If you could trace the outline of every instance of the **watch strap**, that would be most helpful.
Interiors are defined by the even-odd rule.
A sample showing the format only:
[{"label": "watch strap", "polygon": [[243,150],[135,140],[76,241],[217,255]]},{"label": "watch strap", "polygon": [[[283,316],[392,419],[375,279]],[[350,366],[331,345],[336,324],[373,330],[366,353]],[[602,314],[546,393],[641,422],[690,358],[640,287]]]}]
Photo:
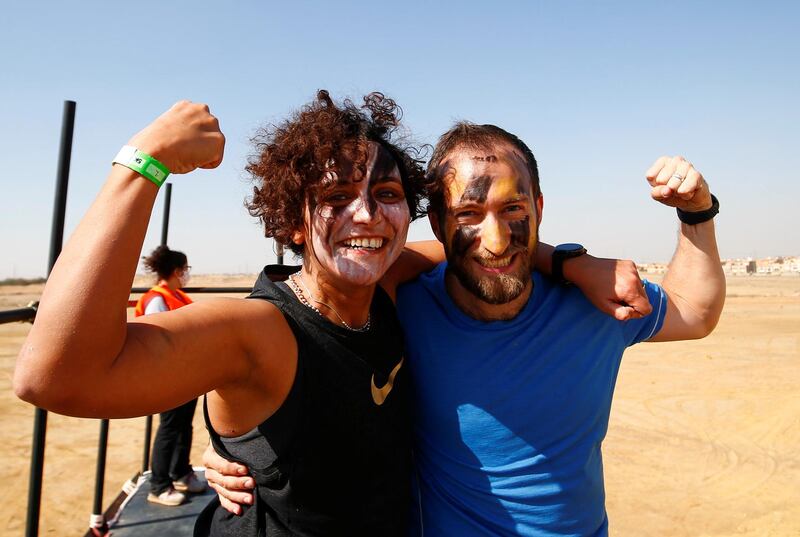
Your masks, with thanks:
[{"label": "watch strap", "polygon": [[678,208],[676,208],[679,219],[685,224],[690,225],[694,225],[708,221],[715,217],[719,212],[719,200],[711,193],[712,205],[707,209],[702,211],[690,212],[684,211]]},{"label": "watch strap", "polygon": [[132,146],[124,145],[112,161],[112,164],[120,164],[138,173],[160,187],[170,174],[169,169],[156,159],[149,155]]},{"label": "watch strap", "polygon": [[555,247],[551,259],[551,278],[561,285],[571,285],[571,282],[564,277],[563,272],[563,264],[568,259],[578,257],[587,253],[587,250],[583,246],[575,244],[576,248],[569,250],[559,249],[561,245]]}]

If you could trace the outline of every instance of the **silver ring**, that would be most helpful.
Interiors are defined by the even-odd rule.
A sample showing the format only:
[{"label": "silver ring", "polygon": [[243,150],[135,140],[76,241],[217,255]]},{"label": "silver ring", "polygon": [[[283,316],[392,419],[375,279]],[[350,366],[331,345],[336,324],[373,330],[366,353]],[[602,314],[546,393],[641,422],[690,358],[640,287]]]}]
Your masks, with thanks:
[{"label": "silver ring", "polygon": [[680,173],[676,172],[669,178],[672,179],[677,179],[681,184],[685,179]]}]

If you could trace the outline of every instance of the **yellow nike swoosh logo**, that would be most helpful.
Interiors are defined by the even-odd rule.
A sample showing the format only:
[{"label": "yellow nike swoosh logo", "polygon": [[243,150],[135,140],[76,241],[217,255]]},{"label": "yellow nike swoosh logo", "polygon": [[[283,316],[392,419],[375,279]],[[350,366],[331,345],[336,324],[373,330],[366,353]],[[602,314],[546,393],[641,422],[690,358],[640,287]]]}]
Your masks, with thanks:
[{"label": "yellow nike swoosh logo", "polygon": [[394,380],[404,361],[404,358],[401,359],[391,372],[386,383],[380,388],[377,387],[375,383],[375,376],[373,373],[371,380],[371,392],[374,403],[379,406],[383,404],[391,391],[393,387]]}]

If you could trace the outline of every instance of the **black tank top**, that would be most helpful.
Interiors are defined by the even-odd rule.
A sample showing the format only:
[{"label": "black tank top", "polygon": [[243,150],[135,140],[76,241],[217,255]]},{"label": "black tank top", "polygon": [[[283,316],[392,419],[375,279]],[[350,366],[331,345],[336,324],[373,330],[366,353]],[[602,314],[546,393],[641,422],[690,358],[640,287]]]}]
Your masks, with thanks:
[{"label": "black tank top", "polygon": [[231,454],[231,439],[221,439],[211,426],[206,408],[206,422],[214,449],[224,457],[247,465],[256,482],[255,505],[243,507],[243,514],[237,517],[224,510],[216,499],[200,514],[195,529],[195,536],[380,536],[405,535],[410,490],[411,440],[407,367],[403,366],[403,337],[394,305],[378,285],[371,306],[371,328],[364,332],[355,332],[333,324],[300,302],[286,284],[270,282],[266,268],[259,277],[249,298],[268,300],[281,310],[297,341],[298,351],[297,374],[287,399],[274,415],[242,438],[247,445],[260,447],[258,456],[247,457],[247,447],[235,450],[241,457]]}]

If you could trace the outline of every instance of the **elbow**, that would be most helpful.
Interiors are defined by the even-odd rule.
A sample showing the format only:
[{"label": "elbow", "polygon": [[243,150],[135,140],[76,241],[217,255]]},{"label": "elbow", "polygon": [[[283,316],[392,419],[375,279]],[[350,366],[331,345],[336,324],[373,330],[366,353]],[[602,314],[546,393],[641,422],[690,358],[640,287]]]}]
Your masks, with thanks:
[{"label": "elbow", "polygon": [[20,356],[15,369],[12,381],[12,388],[16,397],[37,407],[62,414],[73,415],[71,404],[75,399],[63,382],[59,382],[59,376],[53,372],[34,366],[29,359],[24,359]]},{"label": "elbow", "polygon": [[34,353],[31,345],[27,341],[23,346],[18,355],[13,374],[12,383],[12,388],[15,396],[24,401],[40,407],[42,403],[42,398],[46,395],[46,391],[41,384],[39,375],[36,370],[36,364],[41,363],[41,359]]},{"label": "elbow", "polygon": [[710,335],[716,327],[719,321],[721,311],[719,312],[710,312],[697,319],[692,325],[693,330],[691,332],[690,336],[685,339],[702,339]]},{"label": "elbow", "polygon": [[712,315],[705,319],[703,323],[701,328],[702,334],[700,338],[708,337],[714,330],[718,324],[720,317],[721,311]]},{"label": "elbow", "polygon": [[29,380],[19,373],[19,368],[16,369],[12,383],[13,391],[16,397],[24,401],[39,406],[37,405],[38,395],[34,385]]},{"label": "elbow", "polygon": [[38,402],[41,395],[41,391],[36,380],[37,375],[31,371],[31,358],[24,345],[18,356],[14,370],[12,380],[12,388],[15,396],[24,401],[38,406]]},{"label": "elbow", "polygon": [[50,409],[48,397],[50,391],[39,379],[37,375],[33,374],[25,368],[18,365],[15,371],[12,383],[14,394],[20,399],[40,408]]},{"label": "elbow", "polygon": [[687,339],[691,339],[696,340],[702,339],[710,335],[713,331],[717,323],[709,323],[703,322],[694,327],[694,329],[691,334]]},{"label": "elbow", "polygon": [[70,416],[82,416],[86,415],[76,405],[76,398],[59,386],[51,386],[47,382],[43,382],[39,379],[24,375],[15,374],[13,381],[13,391],[18,398],[39,408],[59,414]]},{"label": "elbow", "polygon": [[722,289],[717,298],[710,307],[706,309],[700,323],[700,330],[702,334],[698,338],[698,339],[706,337],[714,331],[718,324],[722,314],[725,300],[725,288],[723,285]]}]

